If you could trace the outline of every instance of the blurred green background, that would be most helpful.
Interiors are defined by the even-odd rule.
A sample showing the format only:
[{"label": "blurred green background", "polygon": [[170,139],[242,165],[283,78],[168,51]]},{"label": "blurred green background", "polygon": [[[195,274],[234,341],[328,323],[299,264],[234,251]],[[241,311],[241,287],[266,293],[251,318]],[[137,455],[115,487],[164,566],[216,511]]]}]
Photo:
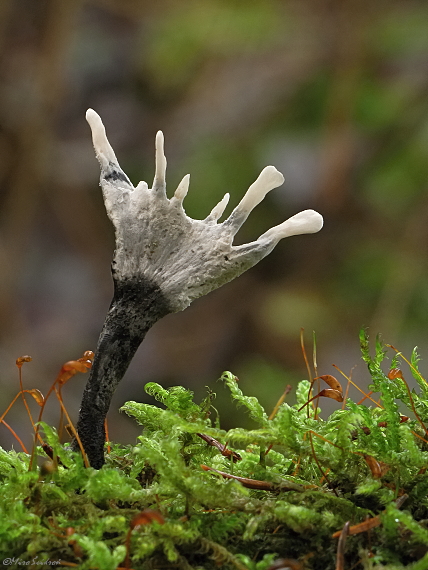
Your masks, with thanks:
[{"label": "blurred green background", "polygon": [[[312,331],[316,330],[318,373],[334,373],[333,362],[349,373],[362,385],[367,381],[364,364],[359,364],[358,331],[362,325],[407,352],[418,343],[423,358],[428,353],[428,3],[424,0],[184,0],[155,2],[142,0],[0,0],[0,371],[2,410],[19,388],[15,359],[29,353],[34,360],[23,368],[24,386],[46,392],[64,362],[94,348],[112,295],[110,264],[114,239],[98,186],[99,171],[84,114],[91,106],[101,115],[121,165],[135,183],[143,179],[150,183],[154,172],[154,134],[159,128],[165,132],[169,190],[171,194],[184,174],[191,172],[191,186],[184,205],[189,216],[203,219],[227,191],[231,193],[230,212],[265,165],[273,164],[286,176],[286,185],[272,192],[253,213],[238,236],[238,243],[248,242],[301,209],[315,208],[325,216],[325,227],[319,234],[289,238],[280,243],[272,254],[244,276],[195,303],[188,310],[161,320],[148,335],[115,397],[109,423],[112,439],[131,442],[136,430],[116,409],[128,399],[149,401],[142,389],[147,381],[193,388],[201,399],[208,384],[220,395],[217,403],[225,428],[243,419],[228,406],[225,391],[216,380],[226,368],[238,375],[243,389],[271,409],[286,385],[307,376],[299,342],[300,327],[305,327],[310,360]],[[75,419],[85,378],[82,374],[68,383],[63,393],[70,413]],[[29,435],[28,419],[17,408],[8,420],[23,438]],[[0,444],[9,447],[13,439],[3,426],[0,431]],[[54,405],[47,417],[56,422]]]}]

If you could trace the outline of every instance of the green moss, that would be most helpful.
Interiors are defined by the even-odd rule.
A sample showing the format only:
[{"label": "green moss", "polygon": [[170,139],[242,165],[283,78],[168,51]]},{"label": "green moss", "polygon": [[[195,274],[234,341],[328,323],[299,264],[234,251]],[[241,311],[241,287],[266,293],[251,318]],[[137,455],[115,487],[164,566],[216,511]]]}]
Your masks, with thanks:
[{"label": "green moss", "polygon": [[[409,391],[400,375],[383,369],[387,351],[378,338],[372,357],[366,332],[361,332],[362,353],[372,377],[372,388],[383,407],[371,407],[348,400],[346,406],[322,420],[307,403],[311,384],[305,380],[298,385],[296,406],[283,403],[272,420],[256,398],[244,395],[232,373],[224,373],[222,378],[236,404],[245,408],[255,424],[255,429],[234,428],[226,432],[210,420],[213,392],[197,405],[191,392],[179,386],[167,389],[152,383],[145,388],[163,407],[128,401],[121,409],[144,427],[135,446],[112,445],[106,464],[100,471],[85,467],[82,457],[59,443],[55,429],[41,422],[41,436],[52,447],[54,460],[30,472],[28,455],[0,449],[0,558],[15,558],[15,565],[61,560],[82,568],[116,569],[126,567],[143,570],[156,567],[266,570],[279,558],[299,560],[305,569],[332,570],[336,567],[337,538],[331,537],[349,521],[353,526],[378,516],[371,531],[347,537],[345,559],[349,567],[358,563],[367,570],[420,569],[427,568],[428,537],[428,478],[424,472],[428,463],[428,448],[422,423],[427,420],[427,386],[418,369],[418,356],[415,350],[409,362],[420,391]],[[228,444],[228,450],[208,444],[199,433]],[[398,369],[403,356],[394,352],[390,369]],[[407,406],[409,421],[400,421],[399,407]],[[243,478],[245,486],[238,480],[224,477],[219,471]],[[260,488],[248,488],[248,480],[262,482]],[[229,448],[242,458],[234,463]],[[35,453],[47,460],[41,447]]]}]

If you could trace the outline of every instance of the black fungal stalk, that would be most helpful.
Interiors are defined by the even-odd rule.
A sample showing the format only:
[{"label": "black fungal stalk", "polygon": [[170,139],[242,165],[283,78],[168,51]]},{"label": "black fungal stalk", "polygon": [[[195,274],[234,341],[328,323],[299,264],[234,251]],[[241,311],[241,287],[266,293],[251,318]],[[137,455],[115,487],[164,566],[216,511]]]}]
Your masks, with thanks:
[{"label": "black fungal stalk", "polygon": [[193,220],[186,215],[182,203],[189,187],[189,175],[185,176],[171,199],[166,196],[166,159],[164,155],[163,133],[159,132],[156,137],[156,169],[152,189],[144,181],[134,187],[119,165],[114,152],[107,139],[104,126],[99,116],[91,108],[85,115],[91,127],[95,151],[101,167],[101,184],[107,212],[115,227],[116,247],[112,267],[114,286],[114,296],[99,339],[93,366],[83,396],[77,426],[78,433],[92,468],[101,468],[104,462],[105,420],[113,394],[140,344],[151,326],[166,314],[183,310],[195,299],[225,284],[254,265],[269,253],[283,237],[319,231],[323,224],[322,216],[313,210],[303,211],[265,233],[252,243],[233,247],[233,238],[255,206],[260,203],[267,193],[283,183],[283,176],[272,166],[266,167],[248,190],[243,199],[224,222],[217,223],[226,208],[229,197],[228,193],[204,220]]},{"label": "black fungal stalk", "polygon": [[115,288],[114,296],[99,339],[91,372],[83,395],[77,427],[78,433],[90,463],[95,468],[101,468],[104,462],[104,451],[105,433],[104,422],[114,393],[135,353],[151,326],[171,311],[159,287],[143,279],[119,281],[113,276]]}]

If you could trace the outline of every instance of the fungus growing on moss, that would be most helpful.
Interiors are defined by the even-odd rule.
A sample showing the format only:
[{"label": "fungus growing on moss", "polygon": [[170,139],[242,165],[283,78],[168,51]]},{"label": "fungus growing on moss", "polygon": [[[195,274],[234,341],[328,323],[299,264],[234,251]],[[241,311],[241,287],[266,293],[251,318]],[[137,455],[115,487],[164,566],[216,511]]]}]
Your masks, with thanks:
[{"label": "fungus growing on moss", "polygon": [[322,216],[313,210],[305,210],[269,230],[252,243],[233,247],[234,237],[251,212],[263,199],[267,193],[284,182],[283,175],[272,166],[267,166],[248,190],[241,201],[225,221],[218,223],[228,203],[229,194],[225,195],[204,221],[188,218],[182,206],[189,187],[189,174],[184,177],[171,199],[166,196],[166,163],[163,134],[159,131],[156,136],[156,165],[153,185],[150,189],[146,182],[140,182],[135,188],[120,167],[114,152],[108,141],[103,123],[96,112],[89,108],[86,118],[91,128],[95,152],[101,167],[100,183],[107,212],[115,228],[116,246],[112,266],[114,294],[98,343],[93,366],[83,395],[77,429],[92,467],[99,468],[104,464],[103,448],[105,439],[104,422],[114,392],[138,347],[153,324],[167,314],[183,310],[194,300],[230,281],[254,265],[271,252],[282,238],[294,235],[318,232],[323,226]]}]

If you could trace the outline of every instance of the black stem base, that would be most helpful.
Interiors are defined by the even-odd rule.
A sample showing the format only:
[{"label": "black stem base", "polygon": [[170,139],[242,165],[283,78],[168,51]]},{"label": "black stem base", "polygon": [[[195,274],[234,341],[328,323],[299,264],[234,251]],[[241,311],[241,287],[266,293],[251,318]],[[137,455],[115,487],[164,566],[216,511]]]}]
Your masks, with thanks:
[{"label": "black stem base", "polygon": [[[84,391],[77,426],[77,431],[91,466],[98,469],[104,464],[105,420],[114,392],[125,373],[135,353],[151,326],[161,318],[172,311],[159,286],[145,279],[116,280],[114,296],[99,339],[94,361],[87,384]],[[72,446],[76,451],[78,447],[76,440]]]}]

